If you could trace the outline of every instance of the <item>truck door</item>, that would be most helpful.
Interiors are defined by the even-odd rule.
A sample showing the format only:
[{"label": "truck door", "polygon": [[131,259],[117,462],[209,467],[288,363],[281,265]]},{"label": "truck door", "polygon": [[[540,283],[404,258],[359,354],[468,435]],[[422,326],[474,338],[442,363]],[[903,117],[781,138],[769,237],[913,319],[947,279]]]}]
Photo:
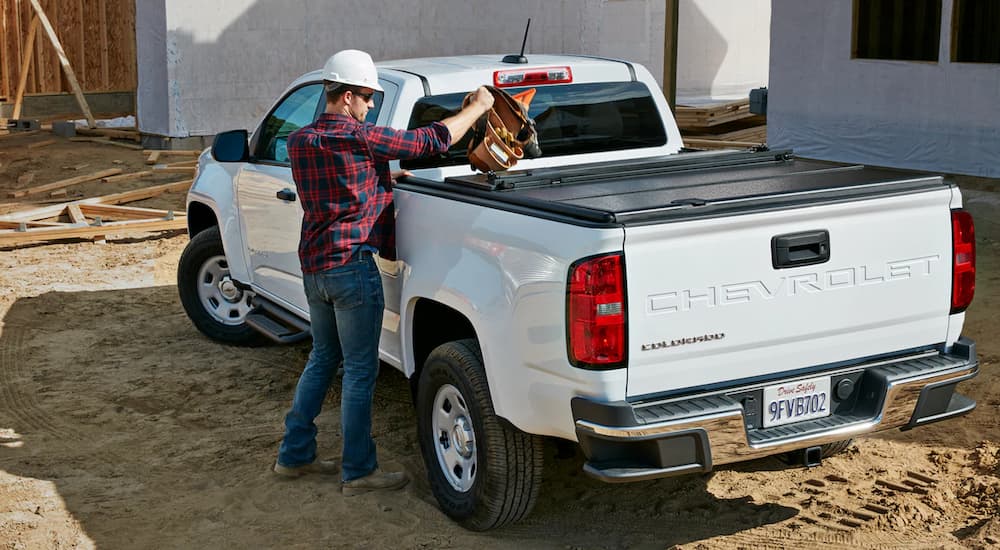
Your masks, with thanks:
[{"label": "truck door", "polygon": [[243,232],[249,255],[253,286],[260,293],[301,314],[309,314],[301,279],[301,270],[297,252],[301,227],[302,211],[291,172],[286,144],[290,133],[314,121],[322,110],[324,93],[322,83],[309,83],[293,90],[282,99],[264,121],[259,131],[253,162],[248,163],[238,178],[237,195]]},{"label": "truck door", "polygon": [[[322,82],[306,83],[288,93],[265,119],[259,130],[255,145],[253,162],[247,164],[238,177],[237,192],[242,228],[249,255],[254,289],[264,295],[308,319],[308,306],[302,283],[302,275],[297,251],[301,232],[302,209],[292,175],[286,145],[290,133],[316,120],[325,108],[325,96]],[[366,122],[385,124],[380,116],[382,105],[394,98],[395,85],[386,81],[379,80],[386,93],[374,95],[375,106],[369,110]],[[398,310],[398,304],[393,304],[391,309]]]}]

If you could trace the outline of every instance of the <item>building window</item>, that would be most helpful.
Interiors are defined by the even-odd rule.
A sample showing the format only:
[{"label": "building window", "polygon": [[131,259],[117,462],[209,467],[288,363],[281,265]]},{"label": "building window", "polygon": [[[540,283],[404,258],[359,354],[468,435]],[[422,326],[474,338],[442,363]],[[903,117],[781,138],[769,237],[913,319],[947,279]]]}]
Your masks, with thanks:
[{"label": "building window", "polygon": [[1000,3],[995,0],[955,0],[953,16],[952,41],[952,60],[958,62],[1000,63],[1000,33],[996,30],[1000,28]]},{"label": "building window", "polygon": [[937,61],[940,41],[941,0],[854,0],[853,58],[917,61]]}]

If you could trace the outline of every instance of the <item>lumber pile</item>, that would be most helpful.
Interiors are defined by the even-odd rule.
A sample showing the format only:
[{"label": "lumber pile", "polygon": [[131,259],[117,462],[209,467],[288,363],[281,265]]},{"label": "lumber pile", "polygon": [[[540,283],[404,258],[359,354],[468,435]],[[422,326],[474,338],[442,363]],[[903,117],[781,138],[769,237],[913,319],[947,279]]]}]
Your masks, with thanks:
[{"label": "lumber pile", "polygon": [[191,179],[102,196],[55,204],[15,212],[0,216],[0,247],[4,248],[21,246],[30,243],[67,239],[81,239],[104,240],[107,235],[130,235],[141,233],[186,229],[186,217],[167,210],[119,206],[126,203],[138,201],[172,191],[186,191],[192,183]]},{"label": "lumber pile", "polygon": [[736,101],[694,106],[677,105],[675,116],[686,146],[701,149],[726,148],[744,148],[766,144],[767,138],[765,117],[751,113],[748,98]]}]

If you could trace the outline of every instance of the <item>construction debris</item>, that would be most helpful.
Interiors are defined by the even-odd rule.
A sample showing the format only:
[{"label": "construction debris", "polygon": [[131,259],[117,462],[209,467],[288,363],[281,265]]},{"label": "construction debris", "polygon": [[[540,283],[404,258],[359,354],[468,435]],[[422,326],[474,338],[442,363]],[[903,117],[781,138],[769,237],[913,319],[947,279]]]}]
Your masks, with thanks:
[{"label": "construction debris", "polygon": [[749,98],[737,101],[716,103],[696,106],[677,105],[675,116],[686,146],[701,149],[730,148],[744,148],[758,146],[767,143],[766,117],[751,112]]},{"label": "construction debris", "polygon": [[[103,240],[110,234],[120,235],[186,229],[186,216],[176,214],[171,210],[116,206],[124,203],[138,201],[170,191],[186,191],[192,183],[191,179],[141,189],[14,212],[0,217],[0,247],[14,247],[30,243],[66,239],[82,239]],[[67,221],[49,221],[54,219]]]}]

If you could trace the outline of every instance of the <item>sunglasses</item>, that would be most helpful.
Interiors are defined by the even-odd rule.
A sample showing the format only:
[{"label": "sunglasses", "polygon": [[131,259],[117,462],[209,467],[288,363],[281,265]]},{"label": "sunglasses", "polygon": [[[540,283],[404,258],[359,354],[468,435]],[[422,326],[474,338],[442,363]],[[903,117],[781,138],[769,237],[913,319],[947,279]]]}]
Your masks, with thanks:
[{"label": "sunglasses", "polygon": [[376,92],[374,91],[368,93],[364,93],[360,91],[351,90],[354,95],[359,97],[363,99],[366,103],[370,101]]}]

